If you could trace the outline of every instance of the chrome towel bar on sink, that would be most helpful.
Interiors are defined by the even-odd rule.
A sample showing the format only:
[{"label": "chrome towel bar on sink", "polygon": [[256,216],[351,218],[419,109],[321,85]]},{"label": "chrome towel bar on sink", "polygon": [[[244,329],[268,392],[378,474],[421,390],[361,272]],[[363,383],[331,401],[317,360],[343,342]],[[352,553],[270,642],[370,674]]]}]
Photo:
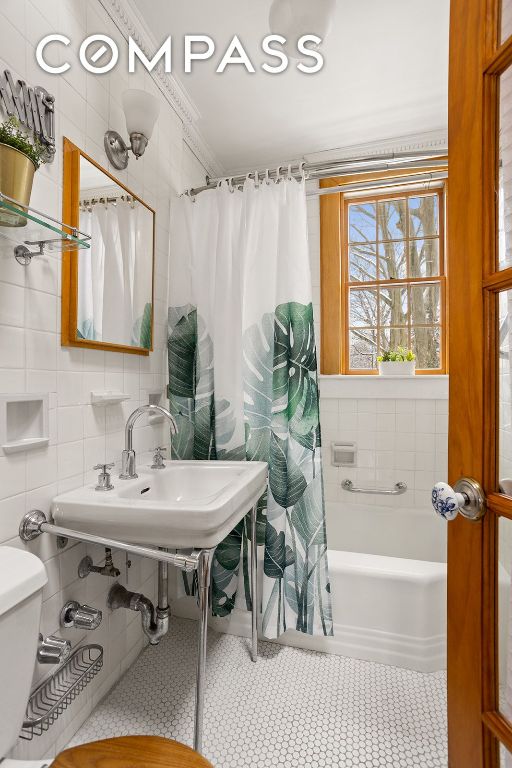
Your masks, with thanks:
[{"label": "chrome towel bar on sink", "polygon": [[348,479],[342,480],[342,488],[346,491],[353,493],[357,493],[377,495],[401,495],[407,491],[407,484],[401,481],[396,483],[393,489],[380,489],[376,488],[368,489],[354,487],[353,482]]}]

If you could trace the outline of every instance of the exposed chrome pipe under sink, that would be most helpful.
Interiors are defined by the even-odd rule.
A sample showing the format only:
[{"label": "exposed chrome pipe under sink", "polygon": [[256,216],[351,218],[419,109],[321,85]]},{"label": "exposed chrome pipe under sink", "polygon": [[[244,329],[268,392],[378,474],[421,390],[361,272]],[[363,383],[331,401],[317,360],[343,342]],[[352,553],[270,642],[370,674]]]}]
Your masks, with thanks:
[{"label": "exposed chrome pipe under sink", "polygon": [[143,632],[148,638],[151,645],[157,645],[166,634],[169,628],[170,611],[168,601],[168,563],[160,561],[158,565],[158,603],[156,608],[148,597],[142,594],[130,591],[118,583],[114,584],[108,593],[107,604],[110,610],[116,610],[120,608],[140,612]]}]

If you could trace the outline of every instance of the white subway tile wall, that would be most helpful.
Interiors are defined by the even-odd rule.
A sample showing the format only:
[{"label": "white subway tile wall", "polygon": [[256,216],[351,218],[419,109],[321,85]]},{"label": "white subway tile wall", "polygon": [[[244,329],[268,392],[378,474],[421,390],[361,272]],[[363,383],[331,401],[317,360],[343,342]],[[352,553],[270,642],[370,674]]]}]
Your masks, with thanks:
[{"label": "white subway tile wall", "polygon": [[[104,76],[89,75],[76,61],[76,49],[87,34],[103,32],[119,42],[122,59],[126,60],[125,41],[97,0],[19,0],[7,2],[0,7],[2,38],[0,66],[32,85],[42,85],[56,96],[57,153],[53,164],[42,167],[36,175],[31,205],[59,219],[62,202],[62,137],[67,136],[105,167],[109,167],[103,149],[103,134],[108,127],[126,133],[120,95],[128,87],[142,88],[161,98],[161,112],[145,155],[137,162],[132,158],[126,171],[110,171],[157,210],[155,285],[155,351],[148,357],[60,347],[60,256],[36,257],[26,269],[17,264],[8,248],[0,253],[0,393],[50,392],[50,446],[33,451],[0,458],[0,543],[23,548],[17,535],[19,522],[25,511],[38,508],[48,513],[52,497],[94,479],[93,465],[105,461],[119,461],[123,445],[125,419],[132,410],[148,400],[148,391],[164,391],[167,383],[166,343],[169,223],[170,203],[177,190],[203,182],[204,171],[184,142],[182,122],[161,95],[147,73],[139,72],[128,79],[126,66]],[[77,579],[78,562],[88,552],[97,564],[104,558],[104,550],[70,542],[62,552],[54,538],[44,535],[27,547],[44,560],[48,576],[40,628],[43,635],[57,633],[69,638],[74,645],[83,640],[104,645],[104,669],[44,736],[29,742],[19,741],[12,756],[25,759],[50,757],[63,748],[97,703],[138,655],[143,646],[139,615],[124,611],[109,614],[105,599],[113,580],[94,574],[83,580]],[[35,46],[46,33],[66,33],[73,41],[74,52],[66,51],[72,62],[72,68],[62,76],[51,76],[40,70],[35,61]],[[58,613],[68,598],[86,602],[104,611],[101,628],[84,636],[77,630],[60,630]],[[113,553],[124,585],[155,598],[155,569],[153,563],[132,557],[129,570],[124,553]],[[165,426],[140,424],[133,439],[139,454],[163,443]],[[90,405],[91,389],[116,388],[129,393],[131,399],[118,406],[98,409]],[[49,667],[36,668],[35,681],[48,673]],[[54,56],[62,56],[62,46],[54,45]]]},{"label": "white subway tile wall", "polygon": [[[368,505],[429,508],[431,487],[438,481],[447,479],[448,424],[448,398],[379,398],[379,378],[372,376],[371,383],[376,397],[321,397],[320,409],[324,464],[325,497],[327,502],[335,503],[340,512],[344,502]],[[309,196],[308,201],[308,225],[316,340],[320,352],[320,201],[318,196]],[[343,479],[351,479],[355,485],[371,488],[392,488],[397,481],[407,482],[408,490],[404,495],[388,497],[379,495],[350,495],[340,487]],[[356,442],[357,448],[357,467],[332,467],[330,444],[334,441]],[[416,380],[406,389],[413,393]],[[433,383],[432,391],[439,391],[438,386]],[[343,382],[340,382],[339,391],[343,390]],[[308,189],[313,190],[314,186],[311,182]],[[328,504],[329,512],[334,508]]]}]

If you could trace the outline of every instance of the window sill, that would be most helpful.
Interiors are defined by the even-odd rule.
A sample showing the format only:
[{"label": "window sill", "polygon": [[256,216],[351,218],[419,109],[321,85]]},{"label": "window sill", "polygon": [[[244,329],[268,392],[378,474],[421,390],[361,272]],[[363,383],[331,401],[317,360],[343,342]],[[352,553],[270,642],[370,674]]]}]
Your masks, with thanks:
[{"label": "window sill", "polygon": [[371,399],[448,399],[449,375],[426,375],[395,377],[382,377],[375,375],[329,375],[319,374],[320,396],[325,399],[342,398],[358,399],[362,398]]}]

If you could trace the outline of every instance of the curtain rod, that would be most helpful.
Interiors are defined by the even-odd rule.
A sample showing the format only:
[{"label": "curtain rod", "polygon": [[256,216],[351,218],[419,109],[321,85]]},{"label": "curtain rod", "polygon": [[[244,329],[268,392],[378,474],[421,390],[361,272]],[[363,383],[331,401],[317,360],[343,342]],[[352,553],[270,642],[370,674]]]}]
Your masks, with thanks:
[{"label": "curtain rod", "polygon": [[120,200],[126,202],[135,202],[134,198],[128,195],[122,195],[115,197],[103,197],[87,199],[87,198],[79,201],[79,206],[84,207],[89,207],[98,204],[105,204],[116,203]]},{"label": "curtain rod", "polygon": [[422,172],[404,176],[390,177],[381,180],[355,182],[350,184],[344,184],[333,187],[318,189],[313,190],[307,193],[307,197],[322,196],[333,194],[354,192],[396,186],[418,185],[423,183],[427,185],[433,182],[437,182],[447,179],[448,175],[447,171],[433,171],[431,172]]},{"label": "curtain rod", "polygon": [[216,188],[220,182],[227,181],[234,186],[240,186],[249,178],[264,180],[269,179],[275,179],[281,176],[290,176],[296,179],[300,179],[305,175],[309,179],[319,179],[346,174],[359,174],[387,170],[405,170],[413,168],[445,166],[447,161],[439,158],[446,158],[447,150],[426,150],[418,153],[404,152],[395,152],[376,157],[372,156],[342,160],[333,160],[313,163],[303,162],[279,166],[275,169],[267,169],[250,171],[246,174],[219,177],[213,179],[207,176],[205,185],[187,190],[186,194],[192,197],[204,191]]}]

